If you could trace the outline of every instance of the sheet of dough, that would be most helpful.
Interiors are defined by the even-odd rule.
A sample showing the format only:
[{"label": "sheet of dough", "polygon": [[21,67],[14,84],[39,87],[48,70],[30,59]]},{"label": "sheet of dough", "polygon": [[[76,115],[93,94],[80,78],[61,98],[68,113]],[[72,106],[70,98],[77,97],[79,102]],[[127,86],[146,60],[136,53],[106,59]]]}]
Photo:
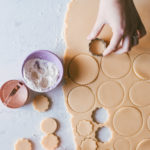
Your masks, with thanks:
[{"label": "sheet of dough", "polygon": [[[144,53],[149,55],[150,45],[150,0],[135,0],[135,3],[145,25],[147,30],[147,35],[141,40],[139,45],[133,49],[130,53],[118,56],[113,55],[103,58],[91,55],[89,51],[89,42],[86,38],[93,26],[97,16],[99,0],[72,0],[68,6],[65,22],[65,35],[66,49],[64,58],[65,66],[65,79],[64,92],[66,105],[69,112],[72,116],[72,125],[74,133],[77,150],[87,150],[87,146],[88,144],[91,150],[113,150],[111,149],[120,150],[121,147],[127,150],[146,150],[147,146],[150,146],[150,104],[145,96],[146,93],[149,98],[150,96],[150,91],[149,93],[150,84],[149,79],[144,80],[145,76],[149,78],[150,67],[149,67],[150,60],[146,59],[144,60],[145,66],[144,71],[147,70],[146,73],[139,72],[140,68],[132,68],[139,63],[137,58]],[[109,120],[103,124],[95,123],[92,117],[93,113],[96,109],[103,107],[109,112]],[[112,132],[112,138],[109,142],[103,143],[96,138],[96,131],[104,126],[110,128]],[[107,25],[105,27],[99,38],[109,41],[112,35],[111,30]],[[81,135],[86,132],[83,131],[78,132],[81,121],[90,122],[90,125],[84,122],[85,128],[90,127],[90,133]],[[74,77],[72,66],[76,69]],[[110,85],[117,85],[115,89]],[[139,89],[139,84],[142,84],[141,89]],[[138,99],[135,99],[140,96],[142,100]],[[112,98],[109,104],[109,98],[112,97]],[[98,67],[99,71],[97,74],[97,68]],[[121,90],[123,93],[118,94]],[[103,91],[103,94],[98,93]],[[107,84],[109,90],[107,90]],[[82,128],[84,130],[83,125]]]}]

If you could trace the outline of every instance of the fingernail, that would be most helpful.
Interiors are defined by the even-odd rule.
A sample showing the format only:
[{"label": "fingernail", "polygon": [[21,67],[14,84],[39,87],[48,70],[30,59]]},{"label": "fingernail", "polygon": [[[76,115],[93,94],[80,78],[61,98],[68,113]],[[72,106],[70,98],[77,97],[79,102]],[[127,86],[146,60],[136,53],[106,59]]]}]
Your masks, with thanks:
[{"label": "fingernail", "polygon": [[90,34],[87,38],[87,40],[92,40],[91,36]]}]

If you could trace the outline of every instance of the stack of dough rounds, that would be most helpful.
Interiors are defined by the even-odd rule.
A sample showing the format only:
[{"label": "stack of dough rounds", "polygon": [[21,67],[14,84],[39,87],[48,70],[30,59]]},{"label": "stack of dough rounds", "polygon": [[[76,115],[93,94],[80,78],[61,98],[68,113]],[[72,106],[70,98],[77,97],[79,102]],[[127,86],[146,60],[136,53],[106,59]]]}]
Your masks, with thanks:
[{"label": "stack of dough rounds", "polygon": [[42,132],[46,134],[47,135],[43,137],[41,143],[44,149],[45,148],[47,150],[54,150],[58,147],[59,143],[59,139],[58,136],[57,136],[54,134],[56,131],[58,127],[57,121],[55,119],[51,118],[48,118],[44,119],[41,123],[40,127]]}]

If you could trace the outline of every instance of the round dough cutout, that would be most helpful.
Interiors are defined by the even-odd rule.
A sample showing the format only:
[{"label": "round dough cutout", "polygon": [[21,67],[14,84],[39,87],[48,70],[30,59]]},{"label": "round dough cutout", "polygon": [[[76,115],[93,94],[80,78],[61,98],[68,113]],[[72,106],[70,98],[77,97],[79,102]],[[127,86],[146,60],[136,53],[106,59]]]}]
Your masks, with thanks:
[{"label": "round dough cutout", "polygon": [[81,145],[81,149],[84,150],[96,150],[97,149],[97,145],[96,141],[90,138],[88,139],[84,139],[86,140],[82,141]]},{"label": "round dough cutout", "polygon": [[150,139],[145,139],[139,143],[136,149],[137,150],[149,150],[150,148]]},{"label": "round dough cutout", "polygon": [[33,105],[34,109],[40,112],[44,112],[47,111],[50,105],[50,102],[48,98],[42,95],[39,95],[35,97],[33,101]]},{"label": "round dough cutout", "polygon": [[107,107],[114,107],[118,105],[123,101],[124,95],[124,91],[122,87],[119,83],[113,81],[110,81],[103,83],[99,88],[97,93],[98,97],[98,101],[99,99],[100,103]]},{"label": "round dough cutout", "polygon": [[111,54],[111,55],[102,58],[102,63],[101,65],[102,69],[106,76],[110,77],[111,78],[119,78],[123,77],[129,72],[130,68],[131,65],[129,64],[131,63],[130,60],[129,56],[126,54],[119,55],[115,54]]},{"label": "round dough cutout", "polygon": [[90,135],[92,133],[93,129],[93,125],[90,121],[84,120],[81,121],[80,120],[77,126],[77,132],[80,134],[78,135],[85,136]]},{"label": "round dough cutout", "polygon": [[55,119],[51,118],[48,118],[44,119],[41,123],[40,128],[41,126],[41,131],[46,134],[54,133],[57,129],[58,125],[57,126],[57,121]]},{"label": "round dough cutout", "polygon": [[16,150],[32,150],[32,146],[31,142],[27,139],[19,139],[16,143],[14,147],[15,149]]},{"label": "round dough cutout", "polygon": [[143,55],[139,55],[135,60],[133,64],[133,68],[135,73],[137,76],[138,77],[141,79],[150,79],[150,70],[149,72],[150,66],[150,54],[141,54]]},{"label": "round dough cutout", "polygon": [[129,141],[128,141],[124,139],[118,139],[114,144],[114,146],[115,150],[130,150],[130,145]]},{"label": "round dough cutout", "polygon": [[138,82],[136,83],[131,87],[129,95],[130,95],[130,100],[131,98],[132,103],[138,106],[145,106],[150,105],[150,82],[149,82],[143,81],[145,82]]},{"label": "round dough cutout", "polygon": [[150,129],[150,115],[147,120],[147,124],[149,131]]},{"label": "round dough cutout", "polygon": [[57,136],[53,134],[49,134],[44,137],[43,138],[41,142],[41,143],[44,149],[45,148],[47,150],[54,150],[58,147],[59,143],[59,140]]},{"label": "round dough cutout", "polygon": [[115,114],[113,120],[113,124],[115,129],[118,134],[125,136],[131,136],[137,133],[141,128],[143,123],[142,116],[140,111],[134,108],[130,107],[126,107],[119,109]]},{"label": "round dough cutout", "polygon": [[68,98],[68,103],[70,107],[73,111],[81,113],[86,112],[92,108],[95,102],[94,96],[91,90],[87,87],[83,86],[80,86],[75,88],[69,93]]},{"label": "round dough cutout", "polygon": [[99,68],[98,64],[95,59],[90,56],[82,54],[80,55],[79,55],[75,57],[74,58],[71,62],[69,66],[69,74],[71,78],[74,82],[79,84],[82,85],[88,84],[94,81],[97,77],[99,72]]}]

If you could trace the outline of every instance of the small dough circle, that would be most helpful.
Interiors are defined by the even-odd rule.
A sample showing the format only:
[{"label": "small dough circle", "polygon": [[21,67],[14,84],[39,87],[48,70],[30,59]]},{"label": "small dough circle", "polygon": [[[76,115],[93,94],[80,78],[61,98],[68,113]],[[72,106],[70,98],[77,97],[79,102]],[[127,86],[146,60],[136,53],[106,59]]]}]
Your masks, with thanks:
[{"label": "small dough circle", "polygon": [[88,139],[84,139],[86,140],[82,141],[81,146],[80,146],[82,150],[96,150],[97,149],[97,145],[96,141],[90,138]]},{"label": "small dough circle", "polygon": [[130,145],[129,141],[128,141],[124,139],[117,139],[119,140],[115,141],[114,145],[114,149],[117,150],[130,150]]},{"label": "small dough circle", "polygon": [[112,81],[108,81],[108,82],[103,83],[98,89],[97,93],[99,102],[105,106],[108,107],[114,107],[118,105],[123,101],[124,95],[124,91],[121,85],[117,82]]},{"label": "small dough circle", "polygon": [[44,119],[41,123],[40,128],[41,126],[41,131],[46,134],[54,133],[57,129],[58,126],[56,120],[52,118],[48,118]]},{"label": "small dough circle", "polygon": [[136,57],[136,59],[134,61],[133,65],[133,69],[135,73],[137,76],[138,77],[141,79],[150,79],[150,70],[149,72],[150,64],[150,54],[145,54],[147,53],[143,54],[142,54]]},{"label": "small dough circle", "polygon": [[138,106],[145,106],[150,105],[150,82],[149,82],[143,81],[145,82],[138,82],[133,85],[130,90],[129,95],[132,102],[134,104]]},{"label": "small dough circle", "polygon": [[137,150],[149,150],[150,148],[150,139],[145,139],[141,141],[138,145],[136,149]]},{"label": "small dough circle", "polygon": [[74,82],[79,84],[82,85],[88,84],[94,81],[97,77],[99,72],[99,68],[98,64],[95,59],[88,55],[81,54],[79,55],[75,57],[74,57],[69,66],[69,74],[71,78]]},{"label": "small dough circle", "polygon": [[16,143],[14,147],[15,149],[16,150],[32,150],[32,146],[31,142],[27,139],[19,139]]},{"label": "small dough circle", "polygon": [[120,109],[115,113],[113,120],[113,124],[115,129],[118,134],[125,136],[131,136],[137,133],[141,128],[143,123],[142,116],[140,111],[132,107],[124,107]]},{"label": "small dough circle", "polygon": [[58,147],[59,143],[59,140],[57,136],[53,134],[49,134],[44,137],[43,138],[41,143],[44,149],[45,148],[47,150],[54,150]]},{"label": "small dough circle", "polygon": [[68,96],[68,103],[71,109],[76,112],[81,113],[86,112],[92,108],[95,102],[94,96],[92,92],[88,87],[84,86],[81,86],[77,87],[71,90],[71,91]]},{"label": "small dough circle", "polygon": [[44,112],[48,110],[50,103],[49,99],[46,97],[42,95],[39,95],[35,97],[33,101],[33,105],[34,109],[40,112]]},{"label": "small dough circle", "polygon": [[149,131],[150,129],[150,115],[147,120],[147,124]]},{"label": "small dough circle", "polygon": [[80,120],[77,126],[77,132],[80,134],[78,135],[85,136],[90,135],[92,133],[93,129],[93,125],[90,121],[84,120],[81,121]]},{"label": "small dough circle", "polygon": [[119,55],[115,54],[111,54],[111,55],[102,58],[102,63],[101,65],[102,69],[106,76],[110,77],[111,78],[119,78],[123,77],[129,72],[131,64],[130,66],[130,62],[131,63],[128,55],[126,54]]}]

